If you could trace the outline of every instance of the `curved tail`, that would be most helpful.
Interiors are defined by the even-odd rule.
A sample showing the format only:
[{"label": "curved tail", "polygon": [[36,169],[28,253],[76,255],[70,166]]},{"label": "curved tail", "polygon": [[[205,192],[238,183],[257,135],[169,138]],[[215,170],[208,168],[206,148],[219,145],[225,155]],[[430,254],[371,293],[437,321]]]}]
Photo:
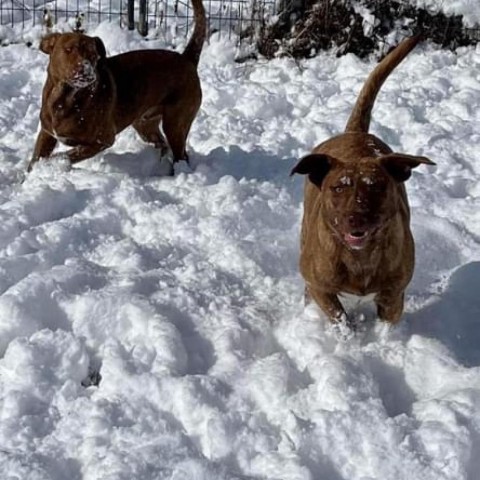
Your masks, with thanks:
[{"label": "curved tail", "polygon": [[396,67],[420,41],[424,37],[421,35],[417,35],[404,40],[380,62],[368,77],[358,97],[345,129],[346,132],[368,132],[371,118],[371,114],[376,97],[381,87],[389,75]]},{"label": "curved tail", "polygon": [[206,15],[202,0],[192,0],[192,4],[194,12],[194,24],[195,24],[193,33],[182,55],[188,59],[197,66],[199,62],[201,52],[206,36],[207,28]]}]

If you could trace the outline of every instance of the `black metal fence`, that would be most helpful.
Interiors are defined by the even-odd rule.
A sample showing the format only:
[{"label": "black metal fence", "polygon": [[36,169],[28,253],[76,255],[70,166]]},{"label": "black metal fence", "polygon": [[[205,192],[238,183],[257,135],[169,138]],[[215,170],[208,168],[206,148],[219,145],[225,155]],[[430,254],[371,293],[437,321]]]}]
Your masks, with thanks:
[{"label": "black metal fence", "polygon": [[[375,19],[384,19],[378,24],[372,25],[374,32],[371,39],[364,40],[365,19],[354,13],[348,2],[333,2],[329,0],[203,0],[207,13],[210,33],[220,32],[229,36],[233,33],[248,44],[255,42],[261,54],[267,57],[274,56],[280,47],[288,54],[297,57],[309,56],[311,51],[341,45],[344,50],[360,54],[370,53],[375,48],[378,38],[383,38],[407,18],[423,25],[423,31],[430,33],[429,38],[445,47],[456,48],[456,46],[480,42],[480,28],[464,28],[461,16],[446,17],[440,13],[430,13],[421,9],[416,9],[409,0],[362,0],[374,14]],[[176,39],[186,36],[193,25],[193,10],[189,0],[0,0],[0,43],[4,43],[4,29],[11,29],[18,33],[32,27],[41,27],[48,29],[60,24],[69,24],[70,28],[81,30],[102,22],[116,22],[124,28],[138,29],[141,34],[163,38],[167,44],[175,44]],[[360,33],[359,48],[346,49],[355,38],[355,31]],[[325,46],[318,44],[324,38]]]},{"label": "black metal fence", "polygon": [[[68,23],[72,28],[81,29],[88,25],[101,23],[105,21],[117,22],[123,27],[132,29],[137,28],[143,35],[152,34],[161,35],[171,39],[179,35],[186,35],[193,24],[193,11],[189,0],[55,0],[51,1],[39,0],[0,0],[0,25],[22,30],[34,26],[43,26],[48,28],[60,23]],[[275,14],[276,6],[275,0],[204,0],[211,33],[218,31],[228,34],[235,33],[241,36],[243,32],[254,30],[262,26]]]}]

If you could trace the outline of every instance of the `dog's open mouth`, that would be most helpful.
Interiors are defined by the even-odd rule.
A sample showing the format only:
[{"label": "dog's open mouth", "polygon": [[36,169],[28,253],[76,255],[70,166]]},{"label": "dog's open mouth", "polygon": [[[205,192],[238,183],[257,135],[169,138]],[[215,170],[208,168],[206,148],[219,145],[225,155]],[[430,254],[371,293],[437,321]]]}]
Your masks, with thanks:
[{"label": "dog's open mouth", "polygon": [[344,239],[346,243],[350,248],[355,249],[360,249],[364,247],[366,243],[369,236],[369,232],[365,230],[357,230],[344,234]]}]

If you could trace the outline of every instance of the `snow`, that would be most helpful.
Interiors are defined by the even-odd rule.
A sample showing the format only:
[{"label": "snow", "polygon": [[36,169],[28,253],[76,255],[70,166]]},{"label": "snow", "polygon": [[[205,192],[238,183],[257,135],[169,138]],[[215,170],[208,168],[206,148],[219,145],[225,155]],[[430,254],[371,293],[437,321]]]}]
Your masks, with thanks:
[{"label": "snow", "polygon": [[[415,7],[427,10],[429,13],[434,14],[441,12],[448,16],[456,16],[461,15],[464,25],[471,28],[480,26],[480,5],[478,0],[406,0],[406,3],[410,4]],[[363,19],[363,27],[365,36],[370,37],[373,27],[378,21],[368,8],[363,4],[362,0],[351,0],[356,13],[360,15]]]},{"label": "snow", "polygon": [[[188,141],[194,171],[161,178],[156,152],[127,129],[111,149],[69,170],[64,162],[41,163],[27,176],[23,175],[34,144],[47,56],[22,44],[0,48],[0,468],[5,479],[52,480],[161,480],[261,479],[292,480],[371,480],[375,479],[476,480],[480,469],[480,299],[480,199],[478,150],[480,125],[480,51],[470,48],[453,53],[423,45],[410,55],[383,87],[373,113],[372,131],[398,151],[430,156],[438,167],[419,167],[408,182],[417,255],[416,274],[407,292],[405,317],[397,328],[389,329],[375,320],[370,304],[354,307],[366,315],[365,328],[349,341],[338,339],[316,307],[303,307],[303,284],[297,267],[302,206],[302,178],[288,176],[296,160],[331,135],[341,132],[359,89],[373,64],[349,55],[338,59],[328,53],[298,64],[288,58],[236,65],[235,47],[225,39],[212,38],[199,64],[204,93],[203,104]],[[104,23],[89,32],[104,39],[109,53],[160,45]]]},{"label": "snow", "polygon": [[[429,13],[434,14],[441,12],[448,16],[457,16],[461,15],[463,23],[466,27],[473,28],[477,28],[480,24],[480,5],[478,0],[406,0],[405,2],[417,8],[427,10]],[[352,4],[356,13],[362,17],[363,21],[363,28],[365,36],[370,37],[374,26],[379,21],[363,3],[362,0],[352,0]]]},{"label": "snow", "polygon": [[437,12],[441,11],[449,16],[454,15],[462,15],[465,24],[470,27],[478,26],[480,23],[480,6],[477,0],[408,0],[409,3],[419,8],[423,8],[431,12],[437,13]]}]

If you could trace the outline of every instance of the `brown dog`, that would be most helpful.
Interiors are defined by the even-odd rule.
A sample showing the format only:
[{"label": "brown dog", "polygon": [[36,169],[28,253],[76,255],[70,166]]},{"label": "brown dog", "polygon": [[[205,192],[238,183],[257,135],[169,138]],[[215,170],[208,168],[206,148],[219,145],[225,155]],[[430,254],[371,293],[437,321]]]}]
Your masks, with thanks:
[{"label": "brown dog", "polygon": [[410,214],[404,183],[411,175],[411,170],[421,164],[435,164],[427,158],[392,152],[386,144],[368,132],[373,104],[382,85],[388,76],[421,39],[417,36],[406,39],[379,63],[366,81],[347,124],[345,133],[330,139],[316,147],[312,153],[302,158],[291,172],[306,175],[304,210],[301,239],[300,269],[306,283],[306,298],[314,300],[333,322],[346,321],[351,325],[338,296],[343,292],[361,296],[375,293],[375,301],[380,319],[393,323],[398,322],[403,311],[404,292],[413,274],[414,262],[414,245],[409,223]]},{"label": "brown dog", "polygon": [[[112,145],[116,135],[131,124],[145,142],[153,143],[165,155],[168,141],[174,161],[188,159],[185,149],[186,141],[191,125],[200,107],[202,94],[197,68],[206,33],[206,22],[205,11],[201,0],[192,0],[195,16],[195,28],[190,40],[182,54],[164,50],[146,50],[134,51],[107,58],[104,45],[98,37],[94,38],[79,33],[49,34],[41,40],[40,49],[50,55],[47,79],[43,90],[42,105],[40,114],[41,128],[28,170],[40,159],[50,157],[58,141],[72,147],[65,154],[72,164],[91,157]],[[166,140],[158,128],[161,121]]]}]

